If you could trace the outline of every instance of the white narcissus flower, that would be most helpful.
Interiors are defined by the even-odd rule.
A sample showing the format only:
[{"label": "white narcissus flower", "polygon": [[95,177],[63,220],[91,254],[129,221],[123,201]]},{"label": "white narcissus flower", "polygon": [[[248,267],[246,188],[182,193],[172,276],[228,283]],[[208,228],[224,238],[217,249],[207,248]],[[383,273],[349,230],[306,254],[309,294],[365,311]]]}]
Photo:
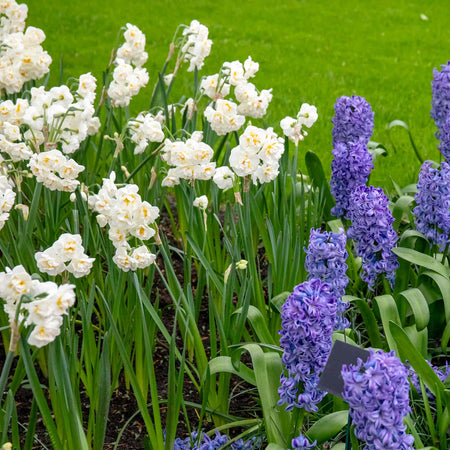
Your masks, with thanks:
[{"label": "white narcissus flower", "polygon": [[197,20],[193,20],[190,25],[183,30],[183,36],[186,36],[184,43],[181,49],[185,61],[190,62],[189,68],[186,70],[191,73],[196,67],[199,71],[204,64],[204,60],[210,53],[212,42],[208,37],[209,31],[207,27],[201,24]]},{"label": "white narcissus flower", "polygon": [[55,340],[54,339],[60,334],[60,328],[62,324],[62,316],[56,316],[40,324],[35,326],[28,339],[28,343],[37,347],[40,348]]},{"label": "white narcissus flower", "polygon": [[208,76],[202,79],[200,85],[200,92],[213,100],[226,97],[230,92],[230,84],[225,82],[224,78],[219,79],[219,74],[213,74],[215,75]]},{"label": "white narcissus flower", "polygon": [[304,103],[306,104],[302,104],[301,108],[297,115],[297,119],[288,116],[281,120],[280,125],[283,131],[284,135],[297,145],[298,145],[298,142],[304,140],[304,138],[308,133],[303,128],[303,126],[310,128],[316,121],[318,117],[317,110],[315,106],[311,105]]},{"label": "white narcissus flower", "polygon": [[75,276],[75,278],[79,278],[89,274],[95,260],[95,258],[89,258],[85,253],[81,253],[75,255],[67,267],[67,270]]},{"label": "white narcissus flower", "polygon": [[218,99],[215,104],[215,108],[208,106],[205,111],[204,114],[211,127],[216,133],[218,135],[224,135],[230,132],[239,130],[245,121],[245,117],[238,114],[236,104],[228,100]]},{"label": "white narcissus flower", "polygon": [[213,178],[214,183],[221,189],[226,190],[232,188],[235,179],[235,175],[228,166],[223,166],[216,169]]},{"label": "white narcissus flower", "polygon": [[115,254],[113,258],[114,263],[122,270],[125,272],[132,270],[136,266],[136,262],[133,257],[128,254],[128,250],[126,246],[121,246],[116,248]]},{"label": "white narcissus flower", "polygon": [[149,266],[154,263],[156,259],[156,255],[152,254],[148,249],[146,246],[141,246],[133,250],[131,257],[135,262],[137,268],[143,269]]},{"label": "white narcissus flower", "polygon": [[208,199],[206,195],[202,195],[202,196],[195,198],[195,200],[193,202],[193,206],[199,208],[199,209],[204,211],[207,209],[208,205]]}]

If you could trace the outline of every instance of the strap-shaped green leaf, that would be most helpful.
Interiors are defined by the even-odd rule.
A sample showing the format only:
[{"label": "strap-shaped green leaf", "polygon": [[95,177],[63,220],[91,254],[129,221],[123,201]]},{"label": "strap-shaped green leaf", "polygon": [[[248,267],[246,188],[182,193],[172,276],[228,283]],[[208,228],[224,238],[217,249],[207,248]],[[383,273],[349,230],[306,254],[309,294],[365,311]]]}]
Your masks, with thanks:
[{"label": "strap-shaped green leaf", "polygon": [[414,317],[417,330],[420,331],[424,329],[428,325],[430,317],[429,309],[428,304],[423,294],[420,290],[416,288],[412,288],[404,291],[399,294],[399,296],[403,297],[408,303],[412,311]]},{"label": "strap-shaped green leaf", "polygon": [[328,414],[320,419],[307,431],[306,436],[312,441],[317,440],[317,444],[319,445],[332,438],[347,424],[348,420],[348,410],[343,410]]},{"label": "strap-shaped green leaf", "polygon": [[393,252],[401,258],[412,263],[426,268],[434,271],[446,277],[450,277],[450,270],[438,261],[432,257],[423,253],[417,251],[409,248],[397,247],[392,249]]}]

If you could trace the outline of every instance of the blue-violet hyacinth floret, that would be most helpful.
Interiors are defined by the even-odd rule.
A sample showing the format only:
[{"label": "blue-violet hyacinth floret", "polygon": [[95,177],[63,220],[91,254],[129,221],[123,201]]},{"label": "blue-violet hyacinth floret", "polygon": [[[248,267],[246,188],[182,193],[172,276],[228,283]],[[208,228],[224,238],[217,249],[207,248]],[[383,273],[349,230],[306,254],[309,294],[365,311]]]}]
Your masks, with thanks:
[{"label": "blue-violet hyacinth floret", "polygon": [[[444,382],[450,375],[450,366],[447,360],[446,363],[445,370],[441,370],[436,366],[432,365],[430,361],[426,361],[436,374],[440,380],[440,381]],[[421,394],[421,388],[419,378],[415,370],[411,366],[410,371],[410,378],[411,382],[419,394]],[[425,389],[428,399],[433,400],[436,398],[426,385]]]},{"label": "blue-violet hyacinth floret", "polygon": [[439,150],[441,151],[442,155],[447,163],[450,163],[450,114],[445,121],[443,126],[440,131],[440,141]]},{"label": "blue-violet hyacinth floret", "polygon": [[346,247],[346,236],[343,229],[338,233],[322,231],[319,229],[311,229],[308,248],[304,250],[306,251],[305,267],[308,272],[308,279],[318,278],[324,281],[328,284],[330,289],[338,298],[337,310],[338,316],[338,321],[336,325],[336,329],[344,329],[349,326],[348,321],[342,317],[348,305],[340,299],[345,294],[345,290],[348,283],[348,279],[346,273],[348,267],[346,261],[348,254]]},{"label": "blue-violet hyacinth floret", "polygon": [[336,100],[335,107],[335,114],[332,120],[334,125],[332,133],[333,135],[333,147],[339,142],[346,143],[361,141],[365,144],[368,143],[372,134],[374,126],[374,113],[365,98],[358,96],[342,96]]},{"label": "blue-violet hyacinth floret", "polygon": [[307,450],[311,449],[315,447],[317,443],[317,441],[312,442],[314,443],[309,443],[308,439],[301,434],[299,436],[293,439],[291,445],[292,445],[292,449],[297,450]]},{"label": "blue-violet hyacinth floret", "polygon": [[450,165],[445,162],[441,162],[441,170],[433,168],[431,161],[426,161],[422,166],[419,176],[415,198],[417,205],[413,211],[416,218],[415,222],[417,230],[426,236],[431,242],[443,247],[450,242],[450,215],[449,211],[450,203]]},{"label": "blue-violet hyacinth floret", "polygon": [[441,138],[440,133],[446,121],[450,114],[450,61],[446,64],[441,66],[441,72],[436,67],[433,71],[433,80],[431,84],[432,88],[432,103],[431,116],[435,121],[436,126],[438,129],[436,136],[439,140]]},{"label": "blue-violet hyacinth floret", "polygon": [[[200,439],[196,431],[192,432],[190,436],[184,439],[176,438],[174,445],[174,450],[212,450],[219,449],[223,446],[228,443],[228,437],[215,430],[215,435],[211,437],[204,433],[200,433]],[[230,450],[246,450],[259,449],[261,446],[261,439],[254,437],[245,442],[241,438],[230,445]]]},{"label": "blue-violet hyacinth floret", "polygon": [[395,352],[385,353],[381,351],[376,352],[371,348],[369,357],[365,363],[359,358],[356,365],[343,366],[341,373],[344,381],[344,388],[343,397],[350,405],[349,413],[355,426],[355,435],[367,444],[364,450],[386,450],[390,449],[403,450],[413,450],[414,437],[405,433],[406,427],[403,423],[404,417],[410,412],[408,370],[399,358],[395,356]]},{"label": "blue-violet hyacinth floret", "polygon": [[332,171],[330,183],[331,192],[335,199],[336,205],[332,208],[331,213],[335,216],[339,217],[346,216],[349,206],[350,197],[353,191],[360,185],[366,185],[370,174],[373,168],[372,156],[368,150],[366,144],[360,141],[349,143],[336,143],[332,153],[334,157],[331,166]]},{"label": "blue-violet hyacinth floret", "polygon": [[389,208],[389,200],[381,188],[359,186],[352,195],[350,201],[349,217],[352,223],[348,230],[348,237],[355,240],[356,252],[362,259],[362,271],[361,278],[368,283],[369,288],[373,290],[378,275],[384,274],[393,288],[395,280],[395,272],[399,265],[397,257],[392,251],[398,237],[392,226],[394,219]]},{"label": "blue-violet hyacinth floret", "polygon": [[290,410],[295,407],[302,408],[310,412],[319,410],[316,405],[322,400],[326,393],[317,388],[319,377],[324,368],[332,347],[331,337],[337,321],[337,309],[338,299],[334,293],[330,291],[328,284],[319,279],[313,279],[297,285],[282,307],[282,326],[280,344],[284,351],[282,361],[289,376],[281,375],[281,385],[278,392],[280,396],[279,405],[287,404],[286,410]]}]

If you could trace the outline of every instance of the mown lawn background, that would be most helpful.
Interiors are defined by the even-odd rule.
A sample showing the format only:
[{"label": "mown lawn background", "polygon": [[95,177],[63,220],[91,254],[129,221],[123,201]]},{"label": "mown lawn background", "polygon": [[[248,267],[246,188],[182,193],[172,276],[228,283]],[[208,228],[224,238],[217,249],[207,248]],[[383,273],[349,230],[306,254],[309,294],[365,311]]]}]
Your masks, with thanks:
[{"label": "mown lawn background", "polygon": [[[366,1],[312,0],[286,0],[278,4],[269,0],[230,1],[101,0],[32,0],[25,2],[30,6],[27,24],[42,28],[47,36],[44,46],[53,59],[51,83],[57,84],[60,58],[63,57],[64,79],[90,71],[100,80],[109,60],[112,47],[116,44],[119,29],[128,22],[137,25],[146,35],[149,60],[146,66],[150,75],[150,84],[132,103],[131,110],[136,113],[147,108],[153,85],[164,62],[172,36],[179,23],[189,24],[194,17],[209,27],[213,44],[212,51],[200,75],[216,73],[223,62],[238,59],[242,61],[249,55],[260,64],[260,70],[252,81],[259,89],[273,88],[274,98],[264,122],[265,126],[273,126],[280,133],[279,121],[287,115],[295,116],[302,102],[317,105],[320,118],[304,142],[300,144],[300,151],[313,150],[321,156],[326,172],[330,173],[333,104],[338,96],[355,94],[366,97],[375,112],[375,129],[373,140],[384,144],[391,150],[386,127],[393,119],[400,119],[408,124],[424,157],[439,160],[434,124],[430,116],[432,70],[450,59],[450,3],[446,0],[433,1],[377,0]],[[390,151],[388,157],[378,159],[370,183],[392,189],[391,177],[402,186],[416,181],[420,165],[414,155],[404,130],[399,129],[392,135],[397,145],[397,154]],[[176,102],[182,94],[191,96],[193,74],[186,74],[184,65],[170,102]]]}]

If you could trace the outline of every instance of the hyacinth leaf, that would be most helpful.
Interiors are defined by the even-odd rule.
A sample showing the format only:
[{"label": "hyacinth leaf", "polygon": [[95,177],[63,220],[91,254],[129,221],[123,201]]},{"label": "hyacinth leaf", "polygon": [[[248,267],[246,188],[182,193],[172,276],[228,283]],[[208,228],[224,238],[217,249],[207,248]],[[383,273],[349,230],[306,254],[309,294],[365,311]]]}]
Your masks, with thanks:
[{"label": "hyacinth leaf", "polygon": [[404,422],[406,426],[407,424],[408,429],[413,436],[414,438],[414,443],[416,447],[417,448],[421,449],[423,447],[423,443],[414,425],[414,423],[409,414],[405,417],[404,418]]},{"label": "hyacinth leaf", "polygon": [[404,122],[400,120],[394,120],[388,125],[388,129],[389,133],[388,135],[394,149],[396,152],[396,148],[392,140],[391,133],[392,128],[399,126],[407,130],[409,138],[411,144],[415,154],[420,163],[422,164],[424,160],[423,159],[420,154],[416,146],[410,130],[407,124]]},{"label": "hyacinth leaf", "polygon": [[281,313],[281,308],[282,306],[285,302],[287,298],[290,294],[290,292],[286,291],[285,291],[272,298],[270,301],[270,305],[274,307],[277,312]]},{"label": "hyacinth leaf", "polygon": [[[259,340],[259,342],[267,344],[275,345],[277,344],[271,334],[267,326],[266,320],[259,309],[252,305],[249,305],[247,313],[247,318],[251,325]],[[242,314],[242,308],[240,308],[232,314]]]},{"label": "hyacinth leaf", "polygon": [[359,345],[352,339],[347,335],[342,333],[343,332],[333,332],[332,337],[332,341],[333,343],[337,340],[359,347]]},{"label": "hyacinth leaf", "polygon": [[255,376],[253,370],[249,369],[246,365],[239,361],[237,365],[233,364],[232,360],[230,356],[219,356],[209,361],[209,370],[211,375],[224,372],[233,374],[238,376],[250,384],[256,386],[256,381]]},{"label": "hyacinth leaf", "polygon": [[363,319],[370,342],[372,347],[377,348],[382,348],[383,344],[379,329],[379,327],[374,314],[372,310],[366,301],[361,299],[355,299],[351,300],[357,307]]},{"label": "hyacinth leaf", "polygon": [[274,443],[270,443],[266,448],[266,450],[286,450],[285,447]]},{"label": "hyacinth leaf", "polygon": [[311,151],[307,151],[305,155],[305,161],[309,175],[311,179],[313,186],[319,189],[320,194],[321,192],[324,208],[323,213],[325,220],[331,219],[331,209],[335,203],[330,191],[329,185],[323,169],[321,161],[315,153]]},{"label": "hyacinth leaf", "polygon": [[316,422],[311,427],[307,432],[306,435],[311,441],[317,440],[317,444],[319,445],[332,438],[347,424],[348,420],[348,413],[347,409],[342,411],[338,411],[327,415],[323,417]]},{"label": "hyacinth leaf", "polygon": [[235,360],[243,351],[247,351],[251,357],[255,376],[256,384],[261,401],[263,414],[267,436],[269,443],[275,443],[286,446],[286,437],[290,432],[290,425],[289,414],[281,407],[277,405],[279,399],[278,388],[280,384],[280,377],[283,369],[280,355],[275,352],[270,352],[264,353],[262,349],[258,344],[251,343],[243,345],[233,353]]},{"label": "hyacinth leaf", "polygon": [[367,143],[367,148],[369,152],[372,156],[372,160],[374,164],[376,160],[379,156],[383,156],[386,157],[388,154],[387,149],[381,144],[373,141],[369,141],[368,145]]},{"label": "hyacinth leaf", "polygon": [[434,271],[440,274],[445,277],[450,278],[450,270],[434,258],[430,256],[409,248],[397,247],[392,249],[393,253],[394,253],[401,258],[412,263],[426,268]]},{"label": "hyacinth leaf", "polygon": [[399,239],[399,244],[402,244],[402,248],[407,246],[408,243],[408,247],[413,248],[419,239],[423,241],[424,245],[429,245],[429,243],[426,237],[421,233],[415,230],[410,229],[402,233]]},{"label": "hyacinth leaf", "polygon": [[415,321],[417,331],[421,331],[428,325],[430,317],[429,309],[428,304],[422,292],[416,288],[412,288],[414,289],[409,289],[400,293],[399,296],[405,299],[408,303],[412,311]]},{"label": "hyacinth leaf", "polygon": [[444,391],[444,386],[437,375],[427,363],[423,356],[419,353],[403,329],[396,323],[389,321],[389,327],[391,334],[397,345],[398,349],[397,354],[403,362],[407,361],[414,369],[435,396],[437,395],[438,391],[442,394],[441,397],[443,397]]},{"label": "hyacinth leaf", "polygon": [[335,445],[330,449],[335,450],[345,450],[346,447],[344,443],[339,443]]},{"label": "hyacinth leaf", "polygon": [[446,322],[450,322],[450,280],[447,278],[435,272],[431,271],[428,271],[421,274],[420,277],[429,277],[435,282],[438,287],[441,294],[444,305]]},{"label": "hyacinth leaf", "polygon": [[415,199],[413,197],[404,195],[398,198],[396,202],[394,203],[392,213],[395,220],[393,225],[394,229],[398,230],[399,225],[404,221],[409,221],[409,217],[410,213],[411,205]]},{"label": "hyacinth leaf", "polygon": [[447,323],[442,336],[441,341],[441,347],[443,352],[446,353],[447,353],[447,349],[450,338],[450,321]]},{"label": "hyacinth leaf", "polygon": [[398,351],[397,350],[396,342],[391,334],[389,326],[389,322],[391,321],[397,324],[400,324],[400,318],[395,300],[391,295],[383,295],[375,297],[374,302],[377,306],[379,311],[389,349]]},{"label": "hyacinth leaf", "polygon": [[344,226],[341,219],[334,219],[336,220],[331,220],[327,222],[328,225],[331,231],[335,233],[339,233],[340,231],[338,230],[343,229],[344,229]]}]

